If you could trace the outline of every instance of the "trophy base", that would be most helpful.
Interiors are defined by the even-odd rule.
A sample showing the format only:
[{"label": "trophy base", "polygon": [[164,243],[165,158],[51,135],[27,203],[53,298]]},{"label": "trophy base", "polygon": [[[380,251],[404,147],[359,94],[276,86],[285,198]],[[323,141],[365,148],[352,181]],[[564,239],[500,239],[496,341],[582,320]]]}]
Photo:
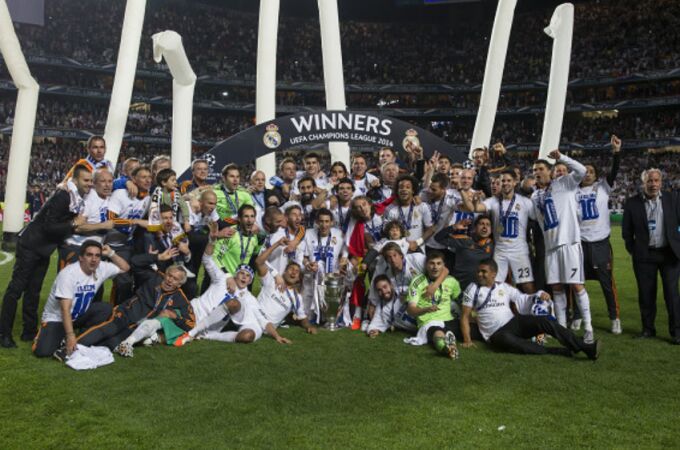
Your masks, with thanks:
[{"label": "trophy base", "polygon": [[324,325],[324,329],[334,332],[339,330],[339,327],[334,323],[327,323]]}]

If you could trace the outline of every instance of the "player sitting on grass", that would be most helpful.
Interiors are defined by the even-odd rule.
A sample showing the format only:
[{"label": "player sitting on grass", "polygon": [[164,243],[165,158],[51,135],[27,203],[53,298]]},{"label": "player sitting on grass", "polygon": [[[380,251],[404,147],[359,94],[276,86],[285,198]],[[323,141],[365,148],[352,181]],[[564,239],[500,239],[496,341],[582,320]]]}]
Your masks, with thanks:
[{"label": "player sitting on grass", "polygon": [[[57,275],[43,312],[42,323],[32,349],[37,357],[46,357],[54,354],[65,339],[65,345],[62,349],[62,354],[69,355],[76,349],[75,329],[85,329],[106,321],[111,315],[111,304],[100,302],[93,302],[94,297],[106,280],[129,270],[129,265],[108,246],[103,246],[97,241],[89,240],[84,242],[80,248],[79,262],[68,265]],[[107,256],[113,262],[101,262],[102,255]]]},{"label": "player sitting on grass", "polygon": [[426,272],[414,278],[409,285],[407,314],[417,319],[418,327],[417,336],[408,341],[415,345],[431,344],[437,351],[453,359],[458,358],[458,350],[456,346],[456,338],[452,330],[453,324],[452,308],[455,300],[460,293],[459,283],[452,276],[446,276],[440,284],[438,280],[441,275],[449,272],[445,267],[444,256],[440,251],[434,250],[427,255],[425,268]]},{"label": "player sitting on grass", "polygon": [[206,247],[203,257],[203,262],[206,272],[211,281],[209,288],[199,297],[192,300],[191,303],[197,318],[196,326],[173,343],[177,347],[185,345],[197,338],[216,340],[224,342],[250,343],[259,340],[264,330],[279,343],[290,343],[289,340],[280,336],[273,325],[265,319],[259,310],[260,305],[253,295],[248,291],[248,287],[252,282],[254,273],[250,266],[242,265],[237,268],[234,278],[219,269],[212,257],[215,243],[216,228],[212,227],[211,238]]},{"label": "player sitting on grass", "polygon": [[408,314],[406,310],[408,305],[398,296],[388,276],[384,274],[380,274],[375,277],[373,281],[373,285],[378,297],[378,302],[369,304],[369,314],[372,318],[367,329],[367,333],[369,337],[374,338],[380,334],[385,332],[389,329],[393,331],[397,328],[409,332],[415,332],[417,328],[416,320]]},{"label": "player sitting on grass", "polygon": [[[499,268],[493,259],[489,258],[479,263],[477,270],[477,282],[469,285],[464,294],[462,302],[463,310],[461,321],[461,329],[463,336],[463,348],[475,347],[470,336],[470,316],[473,309],[477,314],[477,324],[482,335],[493,347],[503,351],[525,354],[554,354],[567,356],[582,351],[593,361],[599,357],[600,341],[586,345],[583,339],[576,337],[572,331],[562,326],[552,317],[541,315],[527,315],[537,303],[550,300],[550,296],[542,291],[532,295],[524,294],[505,283],[494,282]],[[556,338],[564,347],[554,348],[543,346],[531,341],[530,338],[541,333],[546,333]],[[514,316],[511,307],[512,302],[520,313]]]},{"label": "player sitting on grass", "polygon": [[[132,345],[118,345],[131,335],[136,325],[145,319],[154,318],[166,318],[171,319],[174,325],[183,330],[187,331],[193,328],[195,320],[193,310],[181,289],[181,285],[187,280],[187,274],[182,266],[174,265],[169,267],[164,274],[158,273],[137,290],[133,297],[114,308],[112,317],[107,321],[91,328],[78,337],[78,343],[85,346],[104,345],[124,356],[132,356]],[[171,339],[166,335],[167,342],[172,343]],[[157,256],[167,255],[168,251]]]},{"label": "player sitting on grass", "polygon": [[317,328],[311,325],[305,314],[301,295],[298,287],[301,282],[301,269],[299,264],[293,261],[289,262],[281,276],[268,268],[267,261],[271,255],[277,248],[284,247],[290,243],[286,237],[280,239],[260,254],[256,260],[257,271],[261,281],[262,288],[258,296],[259,310],[266,320],[277,327],[282,323],[289,314],[293,313],[293,319],[298,322],[309,334],[317,334]]}]

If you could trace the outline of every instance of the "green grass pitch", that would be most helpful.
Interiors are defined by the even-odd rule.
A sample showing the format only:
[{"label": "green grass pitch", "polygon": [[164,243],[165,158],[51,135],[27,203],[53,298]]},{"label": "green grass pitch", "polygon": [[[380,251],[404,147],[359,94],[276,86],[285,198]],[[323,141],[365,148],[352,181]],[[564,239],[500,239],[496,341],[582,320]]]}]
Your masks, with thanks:
[{"label": "green grass pitch", "polygon": [[[371,340],[359,332],[342,331],[309,336],[296,327],[280,331],[295,343],[285,347],[266,337],[252,345],[232,345],[199,341],[180,349],[161,347],[137,349],[133,359],[117,358],[115,364],[89,372],[75,372],[51,359],[34,359],[26,342],[14,350],[0,349],[0,448],[422,448],[669,448],[678,446],[680,410],[680,348],[669,345],[665,309],[659,293],[657,327],[661,339],[639,342],[630,337],[640,329],[635,280],[628,255],[623,248],[619,228],[613,228],[613,244],[624,334],[611,336],[600,287],[588,282],[596,335],[603,340],[603,354],[597,363],[578,358],[520,356],[496,353],[480,343],[476,349],[461,349],[461,358],[455,362],[435,355],[429,347],[415,348],[402,343],[403,335],[398,333]],[[0,293],[4,293],[12,263],[0,267]],[[54,273],[52,269],[43,288],[43,299],[47,296]]]}]

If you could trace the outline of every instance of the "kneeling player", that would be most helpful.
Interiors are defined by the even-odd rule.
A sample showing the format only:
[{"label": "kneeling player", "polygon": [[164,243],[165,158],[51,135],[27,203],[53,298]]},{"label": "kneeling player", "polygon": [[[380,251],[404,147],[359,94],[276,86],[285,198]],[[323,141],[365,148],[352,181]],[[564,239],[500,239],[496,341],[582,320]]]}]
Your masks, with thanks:
[{"label": "kneeling player", "polygon": [[[463,348],[474,347],[470,335],[470,315],[473,310],[477,312],[477,324],[484,339],[497,349],[509,352],[525,354],[555,354],[569,356],[582,350],[592,361],[599,357],[600,341],[589,344],[585,343],[583,339],[576,337],[573,332],[562,326],[553,318],[546,316],[525,315],[537,300],[550,300],[550,296],[542,291],[532,295],[523,294],[516,289],[504,283],[495,282],[498,269],[495,261],[490,258],[479,263],[477,271],[477,282],[469,285],[463,296],[463,311],[461,321],[461,328],[463,336]],[[551,348],[531,342],[530,338],[541,333],[546,333],[556,338],[564,347],[560,348]],[[514,303],[520,314],[514,315],[510,303]]]},{"label": "kneeling player", "polygon": [[451,328],[453,321],[452,309],[453,303],[460,293],[460,287],[458,281],[454,278],[447,275],[440,284],[437,280],[446,270],[443,253],[434,249],[426,257],[426,272],[414,278],[409,285],[407,314],[417,318],[418,330],[416,338],[410,342],[417,345],[431,344],[439,352],[444,354],[453,359],[458,358],[458,352],[455,335]]},{"label": "kneeling player", "polygon": [[390,329],[398,329],[410,332],[415,332],[417,328],[416,320],[407,313],[407,303],[402,303],[402,299],[398,296],[388,276],[384,274],[380,274],[375,277],[373,281],[373,286],[378,296],[377,302],[369,304],[369,314],[372,318],[367,329],[367,333],[369,337],[374,338]]}]

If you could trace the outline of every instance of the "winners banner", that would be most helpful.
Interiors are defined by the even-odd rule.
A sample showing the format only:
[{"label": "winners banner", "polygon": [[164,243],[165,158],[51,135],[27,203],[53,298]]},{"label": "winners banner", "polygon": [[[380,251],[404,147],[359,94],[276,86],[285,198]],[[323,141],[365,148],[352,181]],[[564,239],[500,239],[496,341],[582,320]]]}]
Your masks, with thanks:
[{"label": "winners banner", "polygon": [[[300,150],[332,142],[348,142],[350,146],[357,145],[379,149],[383,147],[390,147],[401,153],[411,146],[422,146],[426,159],[435,151],[448,156],[455,162],[467,160],[467,152],[456,147],[430,132],[406,122],[393,118],[360,111],[320,111],[322,112],[303,113],[282,117],[258,125],[243,131],[217,144],[203,156],[210,163],[211,175],[216,173],[218,178],[222,167],[230,163],[245,165],[266,154],[296,149]],[[191,172],[188,168],[180,177],[181,181],[191,179]]]}]

